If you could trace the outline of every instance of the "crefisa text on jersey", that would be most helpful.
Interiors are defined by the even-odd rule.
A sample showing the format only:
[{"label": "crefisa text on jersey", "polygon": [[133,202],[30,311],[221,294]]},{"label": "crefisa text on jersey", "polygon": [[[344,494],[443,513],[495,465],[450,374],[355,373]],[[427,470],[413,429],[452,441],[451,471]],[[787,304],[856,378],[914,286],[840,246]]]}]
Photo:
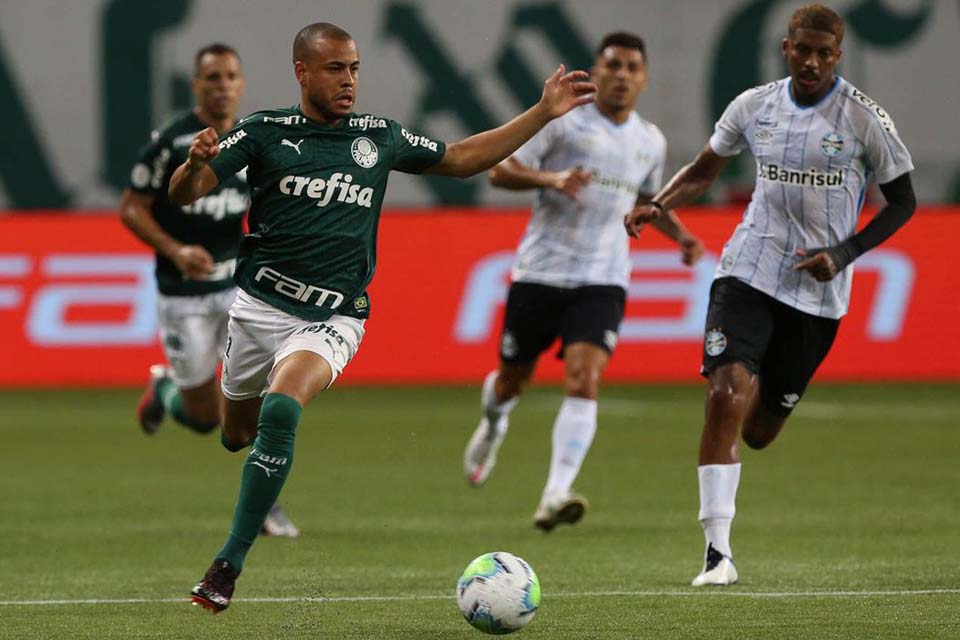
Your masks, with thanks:
[{"label": "crefisa text on jersey", "polygon": [[317,207],[324,207],[328,205],[337,193],[336,200],[347,204],[356,204],[361,207],[370,208],[374,191],[372,187],[367,187],[357,184],[353,184],[353,175],[336,172],[327,179],[288,175],[283,177],[279,182],[279,189],[281,193],[298,197],[304,196],[318,200]]},{"label": "crefisa text on jersey", "polygon": [[361,117],[350,117],[347,125],[352,128],[358,128],[365,132],[368,129],[378,129],[387,128],[387,123],[385,119],[375,117],[368,114]]},{"label": "crefisa text on jersey", "polygon": [[401,133],[411,146],[421,146],[435,152],[437,151],[438,147],[436,142],[425,137],[425,136],[413,134],[404,128],[401,128]]}]

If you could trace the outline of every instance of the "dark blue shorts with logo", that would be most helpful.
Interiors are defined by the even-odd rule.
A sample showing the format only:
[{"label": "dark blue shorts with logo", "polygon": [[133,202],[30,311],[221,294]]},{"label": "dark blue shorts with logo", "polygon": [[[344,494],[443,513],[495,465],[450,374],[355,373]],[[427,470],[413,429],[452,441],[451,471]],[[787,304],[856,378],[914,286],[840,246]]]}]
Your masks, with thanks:
[{"label": "dark blue shorts with logo", "polygon": [[707,377],[716,367],[733,362],[740,363],[758,376],[760,399],[766,409],[778,416],[787,417],[802,396],[812,376],[829,351],[839,327],[839,320],[807,314],[787,305],[733,277],[717,278],[712,285],[705,329],[702,374]]},{"label": "dark blue shorts with logo", "polygon": [[562,344],[557,356],[562,359],[564,346],[578,342],[590,343],[612,353],[616,345],[619,329],[624,313],[626,293],[622,287],[606,285],[590,285],[573,288],[563,288],[528,282],[514,282],[508,293],[503,331],[500,344],[501,361],[512,364],[528,364],[533,362],[559,337]]}]

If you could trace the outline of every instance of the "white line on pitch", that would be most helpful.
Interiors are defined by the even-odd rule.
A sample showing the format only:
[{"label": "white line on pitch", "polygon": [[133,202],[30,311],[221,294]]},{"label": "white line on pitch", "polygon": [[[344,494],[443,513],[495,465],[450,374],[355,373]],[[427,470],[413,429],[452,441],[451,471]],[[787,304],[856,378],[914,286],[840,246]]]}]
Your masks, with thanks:
[{"label": "white line on pitch", "polygon": [[[753,592],[730,590],[684,591],[608,591],[586,592],[563,592],[548,594],[545,598],[636,597],[704,597],[778,598],[887,597],[933,595],[951,595],[960,594],[960,589],[942,588],[926,589],[870,591],[811,591],[789,592]],[[417,601],[453,600],[453,595],[425,594],[425,595],[312,597],[252,597],[234,599],[235,603],[294,603],[298,602],[331,603]],[[131,598],[127,599],[61,599],[39,600],[10,600],[0,601],[0,606],[42,606],[135,604],[188,603],[188,598]]]}]

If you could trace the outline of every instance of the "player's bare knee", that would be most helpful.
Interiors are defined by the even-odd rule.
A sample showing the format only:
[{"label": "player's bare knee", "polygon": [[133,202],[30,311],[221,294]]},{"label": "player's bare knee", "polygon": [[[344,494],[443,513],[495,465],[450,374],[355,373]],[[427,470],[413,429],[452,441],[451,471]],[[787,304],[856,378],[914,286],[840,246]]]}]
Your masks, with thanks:
[{"label": "player's bare knee", "polygon": [[714,384],[712,380],[707,392],[707,402],[710,407],[716,411],[724,412],[738,412],[744,410],[750,398],[750,394],[745,390],[740,390],[731,384],[721,383]]},{"label": "player's bare knee", "polygon": [[211,403],[207,402],[191,403],[184,402],[184,409],[188,416],[196,423],[200,425],[209,425],[209,428],[204,427],[204,432],[211,431],[220,424],[220,414],[216,401]]},{"label": "player's bare knee", "polygon": [[569,368],[564,381],[564,394],[568,397],[574,397],[588,399],[596,399],[598,395],[600,372],[589,367],[588,366]]},{"label": "player's bare knee", "polygon": [[494,392],[498,402],[504,402],[521,395],[529,383],[533,370],[532,365],[511,365],[501,364],[501,366],[494,387]]},{"label": "player's bare knee", "polygon": [[240,451],[257,436],[257,426],[256,422],[251,423],[234,419],[225,418],[221,427],[221,439],[224,447],[233,452]]},{"label": "player's bare knee", "polygon": [[505,377],[501,375],[495,386],[495,394],[497,401],[502,402],[509,400],[522,394],[526,385],[524,379],[517,377]]},{"label": "player's bare knee", "polygon": [[225,446],[229,443],[236,446],[237,450],[257,436],[258,415],[248,411],[231,411],[227,410],[224,414],[221,426],[222,436]]}]

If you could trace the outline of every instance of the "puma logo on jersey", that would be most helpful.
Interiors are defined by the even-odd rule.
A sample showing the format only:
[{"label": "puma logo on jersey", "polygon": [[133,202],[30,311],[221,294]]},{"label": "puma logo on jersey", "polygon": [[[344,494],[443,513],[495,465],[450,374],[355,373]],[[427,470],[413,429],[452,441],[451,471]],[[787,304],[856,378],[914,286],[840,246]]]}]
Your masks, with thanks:
[{"label": "puma logo on jersey", "polygon": [[294,149],[300,156],[301,154],[299,147],[301,143],[302,145],[303,139],[300,140],[295,144],[290,141],[286,139],[281,139],[281,146],[288,146]]},{"label": "puma logo on jersey", "polygon": [[289,175],[283,177],[279,182],[278,187],[281,193],[298,197],[306,197],[317,200],[317,207],[326,207],[333,200],[347,204],[354,204],[367,208],[371,208],[374,192],[374,188],[353,183],[353,175],[335,172],[328,179]]}]

